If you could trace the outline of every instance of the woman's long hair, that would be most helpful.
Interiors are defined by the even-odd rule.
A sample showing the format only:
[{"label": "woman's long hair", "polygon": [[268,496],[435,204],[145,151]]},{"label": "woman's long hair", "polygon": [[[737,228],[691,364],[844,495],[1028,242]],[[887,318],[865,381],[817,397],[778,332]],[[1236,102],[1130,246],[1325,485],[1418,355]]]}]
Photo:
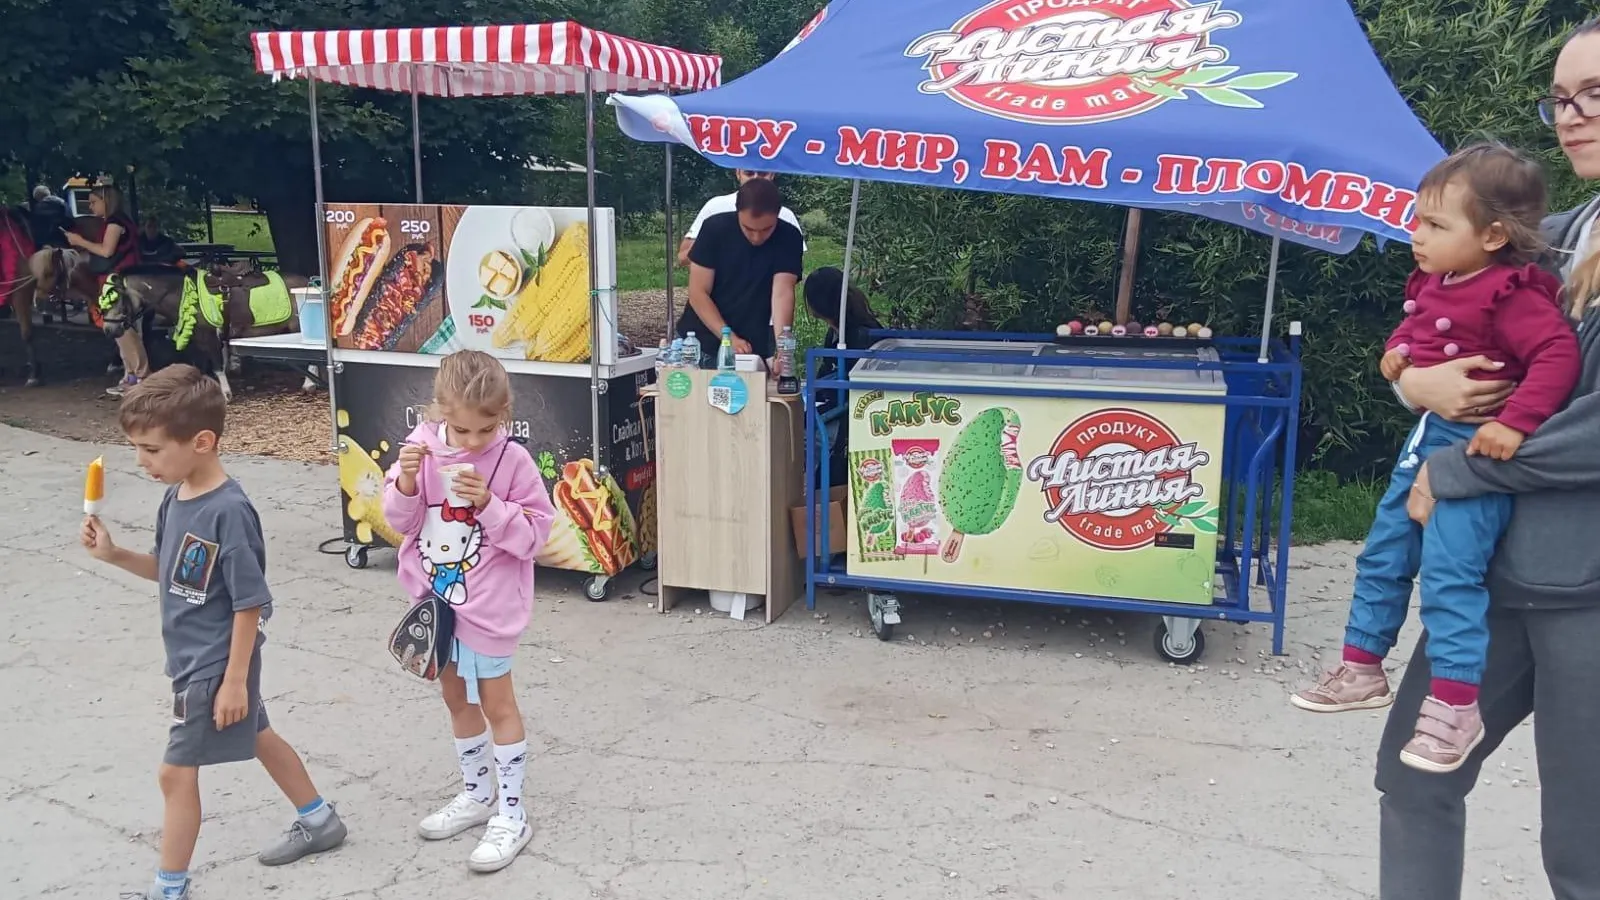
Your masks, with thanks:
[{"label": "woman's long hair", "polygon": [[[806,279],[803,289],[806,304],[814,316],[825,321],[837,324],[840,292],[844,281],[843,271],[834,267],[823,267],[814,271]],[[871,308],[866,294],[852,284],[846,295],[847,325],[854,325],[872,329],[881,329],[882,325]]]},{"label": "woman's long hair", "polygon": [[[1588,307],[1600,301],[1600,243],[1591,226],[1588,256],[1574,264],[1567,282],[1566,292],[1570,305],[1571,314],[1574,318],[1581,319]],[[1567,38],[1567,44],[1580,37],[1600,34],[1600,17],[1595,17],[1578,26]]]},{"label": "woman's long hair", "polygon": [[116,216],[126,214],[123,201],[123,195],[119,188],[112,185],[101,185],[91,190],[90,194],[101,199],[105,205],[107,221]]}]

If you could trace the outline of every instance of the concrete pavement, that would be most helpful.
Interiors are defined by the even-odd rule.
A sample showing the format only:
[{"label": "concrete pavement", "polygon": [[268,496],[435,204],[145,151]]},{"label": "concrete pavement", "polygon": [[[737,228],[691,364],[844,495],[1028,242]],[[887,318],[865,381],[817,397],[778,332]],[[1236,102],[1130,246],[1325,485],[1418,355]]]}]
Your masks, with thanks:
[{"label": "concrete pavement", "polygon": [[[1149,647],[1153,620],[975,603],[913,602],[892,645],[872,638],[859,596],[829,596],[815,615],[798,606],[769,628],[683,608],[665,617],[649,608],[633,575],[602,605],[583,601],[576,576],[541,572],[539,600],[515,670],[532,750],[526,798],[538,831],[525,857],[498,876],[469,876],[470,837],[429,845],[415,836],[415,821],[458,788],[444,707],[427,685],[398,673],[383,643],[400,610],[390,552],[362,572],[315,548],[339,530],[333,469],[237,456],[230,464],[265,519],[276,605],[267,645],[265,688],[275,725],[297,748],[352,830],[345,848],[284,870],[259,867],[252,856],[294,813],[253,763],[205,772],[206,819],[195,863],[196,900],[538,897],[547,900],[964,900],[989,897],[1196,900],[1284,897],[1338,900],[1376,896],[1376,799],[1370,769],[1382,719],[1368,714],[1320,717],[1291,710],[1285,699],[1341,633],[1353,548],[1336,546],[1297,551],[1289,657],[1270,659],[1267,629],[1209,625],[1205,668],[1170,668]],[[91,561],[76,545],[83,463],[107,452],[109,523],[124,546],[147,546],[161,487],[141,478],[126,447],[97,448],[0,426],[0,473],[13,496],[0,520],[6,616],[0,648],[0,713],[10,738],[0,746],[0,883],[9,897],[104,898],[149,883],[162,812],[154,774],[165,740],[168,706],[153,586]],[[1473,799],[1467,898],[1548,898],[1537,855],[1538,793],[1527,727],[1493,759]]]}]

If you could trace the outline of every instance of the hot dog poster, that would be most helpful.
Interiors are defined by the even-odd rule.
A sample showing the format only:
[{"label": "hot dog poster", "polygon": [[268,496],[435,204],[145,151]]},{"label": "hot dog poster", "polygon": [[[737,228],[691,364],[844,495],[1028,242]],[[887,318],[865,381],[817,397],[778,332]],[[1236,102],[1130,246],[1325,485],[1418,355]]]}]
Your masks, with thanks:
[{"label": "hot dog poster", "polygon": [[[585,208],[376,204],[329,204],[323,210],[328,259],[327,300],[335,343],[340,349],[410,353],[446,354],[461,349],[478,349],[502,358],[565,363],[588,363],[594,336],[590,278],[591,235]],[[599,280],[601,363],[614,361],[616,311],[614,214],[610,209],[597,210],[593,238]]]},{"label": "hot dog poster", "polygon": [[852,575],[1201,604],[1212,602],[1219,526],[1224,407],[1217,405],[1162,403],[1123,407],[1103,401],[994,396],[928,391],[853,391],[849,425],[847,564]]},{"label": "hot dog poster", "polygon": [[[645,457],[645,435],[633,403],[646,372],[613,380],[602,405],[604,467],[596,464],[590,439],[590,388],[587,380],[561,375],[511,374],[515,408],[508,429],[526,447],[544,479],[557,513],[548,542],[535,561],[541,566],[611,576],[656,548],[654,467]],[[360,544],[398,546],[400,538],[383,514],[381,498],[385,473],[397,457],[403,438],[413,430],[431,399],[435,368],[426,364],[394,365],[381,362],[346,361],[338,383],[338,468],[346,539]]]}]

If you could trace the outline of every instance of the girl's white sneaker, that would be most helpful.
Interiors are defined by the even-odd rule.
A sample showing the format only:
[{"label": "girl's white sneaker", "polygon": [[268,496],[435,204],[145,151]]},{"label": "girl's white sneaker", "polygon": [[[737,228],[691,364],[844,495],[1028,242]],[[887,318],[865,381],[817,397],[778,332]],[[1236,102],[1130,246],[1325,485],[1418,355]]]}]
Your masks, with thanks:
[{"label": "girl's white sneaker", "polygon": [[510,865],[531,840],[532,828],[528,822],[497,815],[489,820],[485,834],[469,858],[468,866],[471,871],[479,873],[489,873],[498,871]]},{"label": "girl's white sneaker", "polygon": [[455,797],[443,807],[422,820],[419,826],[420,836],[428,840],[444,840],[489,822],[496,812],[493,802],[485,805],[463,792]]}]

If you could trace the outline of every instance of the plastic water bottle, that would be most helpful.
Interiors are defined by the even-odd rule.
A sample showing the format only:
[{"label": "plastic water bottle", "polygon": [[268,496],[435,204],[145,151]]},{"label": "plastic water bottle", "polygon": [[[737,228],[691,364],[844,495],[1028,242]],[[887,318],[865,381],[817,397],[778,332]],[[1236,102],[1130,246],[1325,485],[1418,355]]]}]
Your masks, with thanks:
[{"label": "plastic water bottle", "polygon": [[667,368],[679,368],[684,366],[684,338],[674,338],[669,347],[667,353]]},{"label": "plastic water bottle", "polygon": [[703,350],[694,331],[688,331],[684,339],[682,358],[683,365],[690,368],[700,368],[703,363]]},{"label": "plastic water bottle", "polygon": [[777,341],[777,390],[779,394],[796,394],[799,390],[799,384],[795,370],[796,342],[792,326],[784,326]]},{"label": "plastic water bottle", "polygon": [[733,348],[731,327],[725,325],[721,331],[720,343],[717,360],[717,369],[721,371],[733,371],[735,367],[735,353]]},{"label": "plastic water bottle", "polygon": [[664,372],[669,364],[670,345],[666,337],[659,340],[658,349],[658,353],[654,363],[654,368],[657,382],[661,383]]}]

